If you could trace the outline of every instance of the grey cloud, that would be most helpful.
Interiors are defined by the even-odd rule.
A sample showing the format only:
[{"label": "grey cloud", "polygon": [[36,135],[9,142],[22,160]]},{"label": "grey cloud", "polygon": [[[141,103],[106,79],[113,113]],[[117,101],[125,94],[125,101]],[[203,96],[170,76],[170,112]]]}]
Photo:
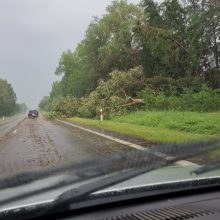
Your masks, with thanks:
[{"label": "grey cloud", "polygon": [[[93,16],[101,16],[105,11],[106,6],[110,4],[112,0],[83,0],[79,1],[73,0],[0,0],[0,77],[8,80],[12,85],[18,97],[18,102],[25,102],[31,108],[35,108],[43,96],[48,94],[51,88],[52,82],[60,78],[54,75],[54,71],[59,61],[59,59],[63,51],[69,49],[74,49],[83,37],[86,29]],[[130,0],[129,2],[139,3],[139,0]]]}]

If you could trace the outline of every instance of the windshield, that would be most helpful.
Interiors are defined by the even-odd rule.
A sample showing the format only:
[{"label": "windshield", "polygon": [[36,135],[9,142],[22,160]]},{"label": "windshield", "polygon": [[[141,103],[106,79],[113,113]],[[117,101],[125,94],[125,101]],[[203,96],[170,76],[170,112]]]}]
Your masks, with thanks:
[{"label": "windshield", "polygon": [[[18,186],[35,201],[33,190],[43,193],[40,200],[45,201],[43,196],[50,190],[66,185],[71,188],[73,184],[86,183],[79,196],[102,190],[111,190],[129,187],[133,188],[149,184],[171,183],[201,178],[205,179],[220,176],[220,146],[218,141],[220,136],[220,0],[193,1],[189,0],[104,0],[77,1],[61,0],[16,0],[0,1],[1,26],[0,34],[0,194],[2,199],[11,196],[7,203],[13,202]],[[53,180],[47,180],[54,177],[59,179],[55,188]],[[62,192],[56,191],[50,198],[59,196]],[[35,182],[40,180],[46,185],[44,191],[41,184]],[[93,184],[87,182],[94,178],[97,182]],[[0,200],[0,206],[4,204],[4,200]],[[111,176],[111,181],[106,179]]]}]

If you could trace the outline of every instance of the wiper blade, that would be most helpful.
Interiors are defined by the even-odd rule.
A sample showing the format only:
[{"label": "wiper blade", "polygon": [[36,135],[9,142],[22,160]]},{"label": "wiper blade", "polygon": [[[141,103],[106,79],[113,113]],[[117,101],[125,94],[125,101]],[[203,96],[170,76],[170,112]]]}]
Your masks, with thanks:
[{"label": "wiper blade", "polygon": [[[2,205],[35,195],[41,193],[47,192],[49,190],[57,189],[66,186],[81,182],[82,183],[87,180],[100,177],[111,176],[104,179],[100,182],[97,181],[93,183],[85,184],[66,193],[57,198],[50,208],[51,209],[64,206],[73,200],[77,201],[90,193],[106,187],[115,183],[120,182],[145,172],[169,165],[176,161],[191,157],[215,149],[219,146],[219,140],[209,140],[207,141],[202,141],[174,144],[165,144],[159,145],[145,151],[132,151],[127,153],[110,155],[102,158],[84,163],[74,164],[45,172],[32,173],[31,178],[27,175],[24,175],[24,179],[19,181],[20,185],[23,185],[29,182],[40,179],[45,176],[45,173],[49,175],[53,174],[54,175],[63,173],[68,171],[68,176],[64,179],[50,186],[44,188],[31,191],[25,193],[11,198],[7,198],[0,201],[0,205]],[[0,186],[6,187],[10,179],[5,180],[0,180]],[[15,181],[11,186],[14,184],[17,185]]]},{"label": "wiper blade", "polygon": [[192,172],[193,173],[197,175],[203,174],[205,173],[219,169],[220,169],[220,159],[216,159],[216,160],[209,162],[209,164],[199,167],[198,169]]},{"label": "wiper blade", "polygon": [[169,165],[179,160],[199,155],[201,153],[212,150],[218,147],[220,142],[217,140],[211,140],[207,141],[189,142],[178,144],[166,144],[160,145],[138,156],[143,156],[143,158],[132,158],[142,162],[134,164],[130,167],[128,163],[125,167],[129,168],[131,169],[122,170],[112,175],[99,180],[97,180],[93,183],[89,183],[67,191],[65,192],[56,199],[53,205],[53,212],[64,210],[72,203],[80,201],[89,194],[107,187],[118,183],[142,174],[156,169],[162,167]]},{"label": "wiper blade", "polygon": [[[15,175],[11,177],[0,179],[0,190],[8,188],[11,188],[24,185],[41,179],[47,177],[56,175],[61,174],[66,171],[70,172],[75,171],[79,169],[86,168],[97,164],[98,163],[105,165],[107,163],[112,160],[125,157],[129,155],[129,153],[123,153],[121,154],[113,154],[101,157],[95,160],[85,161],[78,163],[72,163],[62,167],[54,168],[42,171],[29,172],[25,172],[20,174]],[[169,157],[173,157],[177,158],[191,156],[191,154],[202,153],[217,148],[219,141],[218,139],[213,139],[209,140],[197,141],[192,142],[176,143],[171,143],[156,145],[150,148],[146,148],[146,152],[147,152],[153,155],[156,155],[161,158],[165,158],[169,159]],[[141,151],[136,151],[141,154]]]}]

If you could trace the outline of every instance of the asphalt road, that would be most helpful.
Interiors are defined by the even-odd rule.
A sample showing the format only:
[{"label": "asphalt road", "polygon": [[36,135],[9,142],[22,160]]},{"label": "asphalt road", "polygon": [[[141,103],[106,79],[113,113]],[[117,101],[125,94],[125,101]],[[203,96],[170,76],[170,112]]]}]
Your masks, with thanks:
[{"label": "asphalt road", "polygon": [[45,169],[66,164],[72,162],[77,162],[90,159],[94,159],[103,155],[119,152],[125,152],[131,150],[131,148],[126,146],[88,132],[62,124],[58,122],[53,122],[43,119],[41,116],[36,119],[30,119],[26,118],[16,126],[6,135],[0,139],[0,175],[12,175],[19,172]]},{"label": "asphalt road", "polygon": [[5,133],[9,132],[12,128],[16,126],[24,117],[24,115],[18,115],[20,116],[15,116],[11,118],[7,119],[6,119],[3,121],[1,117],[0,121],[0,141],[5,135]]}]

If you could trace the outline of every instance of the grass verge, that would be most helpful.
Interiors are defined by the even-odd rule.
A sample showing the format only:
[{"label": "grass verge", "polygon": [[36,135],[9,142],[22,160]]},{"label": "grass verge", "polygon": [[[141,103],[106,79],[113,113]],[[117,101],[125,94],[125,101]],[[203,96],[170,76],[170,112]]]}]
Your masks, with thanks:
[{"label": "grass verge", "polygon": [[16,114],[18,115],[6,116],[3,118],[3,116],[0,116],[0,125],[3,124],[4,124],[11,120],[15,119],[15,118],[20,116],[21,115],[23,114]]},{"label": "grass verge", "polygon": [[144,125],[140,125],[136,124],[120,122],[109,120],[103,121],[103,122],[96,120],[88,119],[73,117],[74,118],[70,118],[66,119],[66,121],[79,123],[83,125],[88,125],[93,126],[98,128],[102,128],[110,131],[114,131],[123,134],[138,138],[142,138],[149,141],[160,142],[177,142],[189,140],[203,139],[211,137],[210,135],[204,134],[199,134],[182,131],[178,131],[165,128],[156,127]]},{"label": "grass verge", "polygon": [[218,112],[203,113],[193,112],[169,111],[137,111],[125,115],[111,118],[113,121],[123,123],[147,126],[147,127],[164,128],[168,129],[183,132],[181,131],[188,132],[197,134],[216,135],[220,135],[220,111]]}]

